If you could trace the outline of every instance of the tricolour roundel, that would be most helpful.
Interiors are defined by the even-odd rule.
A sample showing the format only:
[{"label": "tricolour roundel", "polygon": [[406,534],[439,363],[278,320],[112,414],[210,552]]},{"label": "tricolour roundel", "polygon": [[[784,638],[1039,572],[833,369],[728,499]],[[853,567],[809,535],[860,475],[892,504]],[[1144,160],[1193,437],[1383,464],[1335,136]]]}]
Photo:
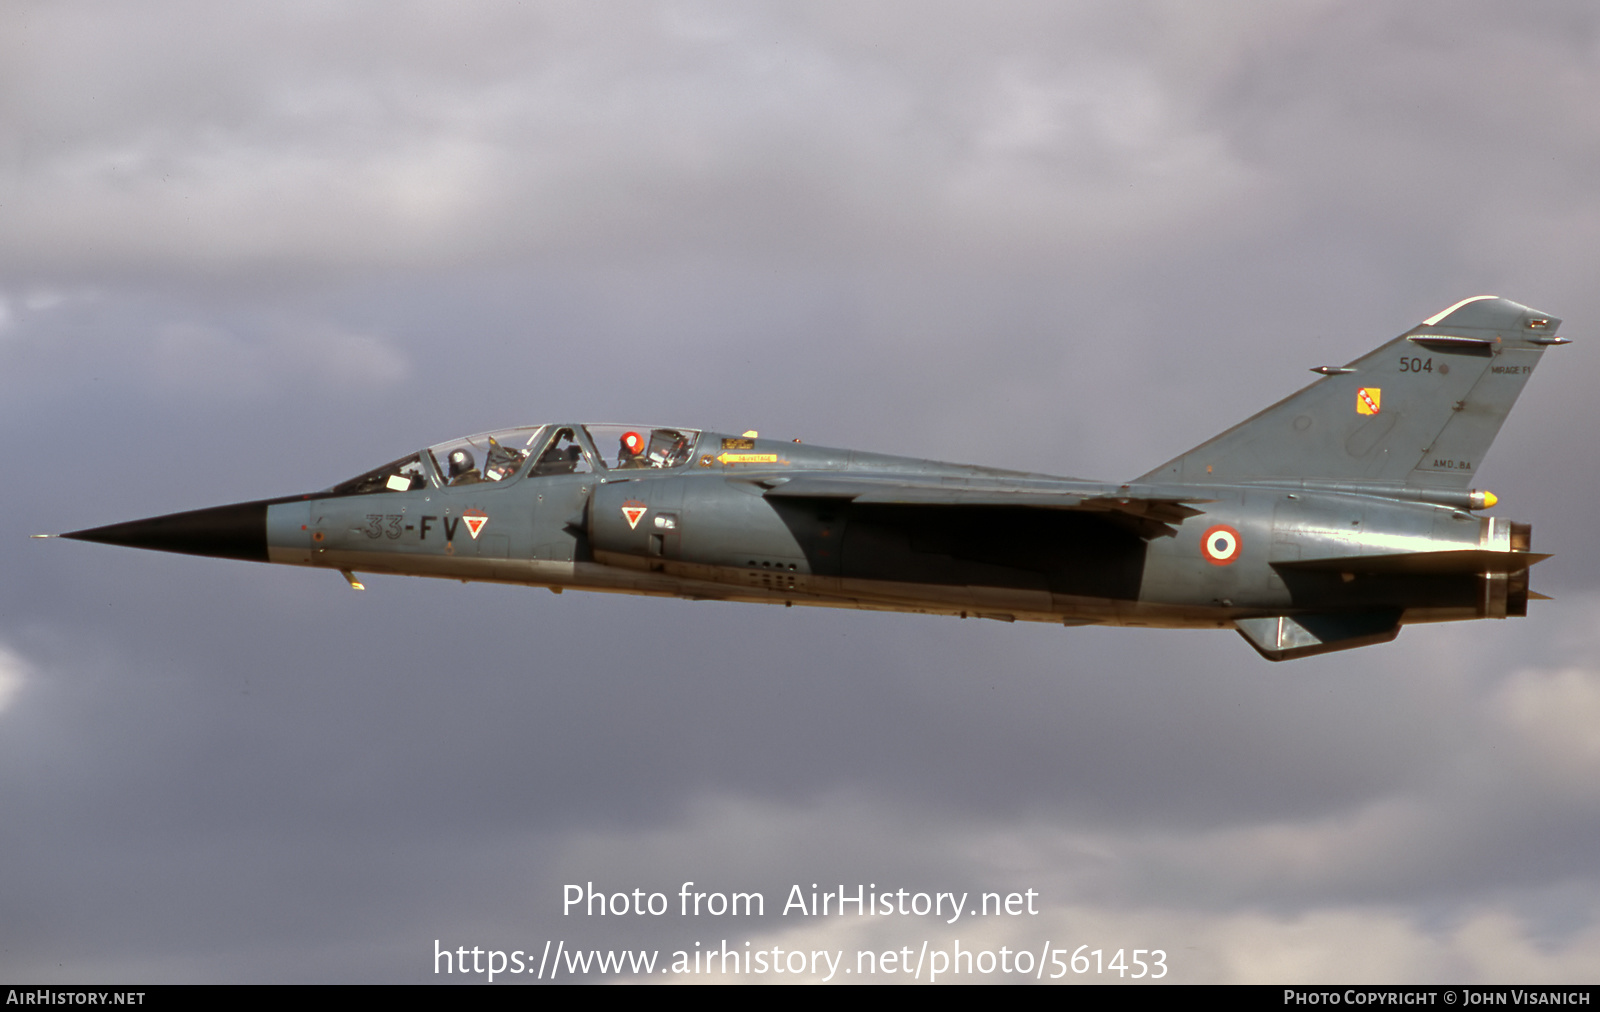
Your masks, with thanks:
[{"label": "tricolour roundel", "polygon": [[1207,561],[1215,565],[1227,565],[1234,561],[1239,551],[1241,540],[1238,531],[1230,526],[1218,524],[1205,531],[1202,543],[1202,554]]}]

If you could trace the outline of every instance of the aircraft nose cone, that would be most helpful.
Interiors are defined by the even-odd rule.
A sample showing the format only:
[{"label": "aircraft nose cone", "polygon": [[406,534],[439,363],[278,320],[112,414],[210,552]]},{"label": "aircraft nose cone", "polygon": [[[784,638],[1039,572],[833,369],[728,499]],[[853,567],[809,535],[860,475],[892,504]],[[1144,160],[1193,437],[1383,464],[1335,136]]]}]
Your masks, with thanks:
[{"label": "aircraft nose cone", "polygon": [[62,534],[66,538],[154,550],[205,556],[267,562],[267,512],[270,501],[255,501],[184,512],[104,526]]}]

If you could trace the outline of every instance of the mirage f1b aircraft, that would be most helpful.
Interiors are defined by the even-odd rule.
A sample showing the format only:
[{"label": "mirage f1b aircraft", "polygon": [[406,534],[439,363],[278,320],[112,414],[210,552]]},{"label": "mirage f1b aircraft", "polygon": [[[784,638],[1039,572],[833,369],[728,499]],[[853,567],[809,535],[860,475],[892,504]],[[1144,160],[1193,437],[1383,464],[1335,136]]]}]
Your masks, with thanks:
[{"label": "mirage f1b aircraft", "polygon": [[1390,641],[1404,624],[1526,615],[1529,591],[1530,525],[1481,515],[1497,498],[1470,487],[1481,460],[1547,347],[1565,344],[1552,317],[1494,296],[1463,300],[1348,365],[1314,368],[1322,379],[1131,482],[1108,483],[875,454],[680,427],[559,423],[484,433],[431,446],[319,492],[210,508],[72,532],[62,537],[174,552],[333,569],[359,590],[358,573],[386,573],[714,600],[812,605],[1083,625],[1236,629],[1264,658],[1281,660]]}]

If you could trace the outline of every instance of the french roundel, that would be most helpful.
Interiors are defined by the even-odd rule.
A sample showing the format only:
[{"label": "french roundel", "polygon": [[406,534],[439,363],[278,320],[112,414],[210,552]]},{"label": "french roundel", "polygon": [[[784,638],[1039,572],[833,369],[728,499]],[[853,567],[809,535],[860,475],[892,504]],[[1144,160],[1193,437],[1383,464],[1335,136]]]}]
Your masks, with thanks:
[{"label": "french roundel", "polygon": [[1240,549],[1241,540],[1238,531],[1227,525],[1215,525],[1205,532],[1202,542],[1202,554],[1207,561],[1215,565],[1228,565],[1234,561]]}]

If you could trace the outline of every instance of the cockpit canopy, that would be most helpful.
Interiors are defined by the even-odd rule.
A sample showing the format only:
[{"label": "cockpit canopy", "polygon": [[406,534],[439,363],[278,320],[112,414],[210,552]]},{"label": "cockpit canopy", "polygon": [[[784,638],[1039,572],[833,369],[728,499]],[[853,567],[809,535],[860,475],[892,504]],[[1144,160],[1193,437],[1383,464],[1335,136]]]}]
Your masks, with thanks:
[{"label": "cockpit canopy", "polygon": [[447,487],[482,482],[510,482],[521,477],[636,469],[660,469],[681,467],[692,459],[701,432],[691,429],[609,424],[549,425],[498,430],[443,442],[333,486],[324,495],[344,496]]}]

